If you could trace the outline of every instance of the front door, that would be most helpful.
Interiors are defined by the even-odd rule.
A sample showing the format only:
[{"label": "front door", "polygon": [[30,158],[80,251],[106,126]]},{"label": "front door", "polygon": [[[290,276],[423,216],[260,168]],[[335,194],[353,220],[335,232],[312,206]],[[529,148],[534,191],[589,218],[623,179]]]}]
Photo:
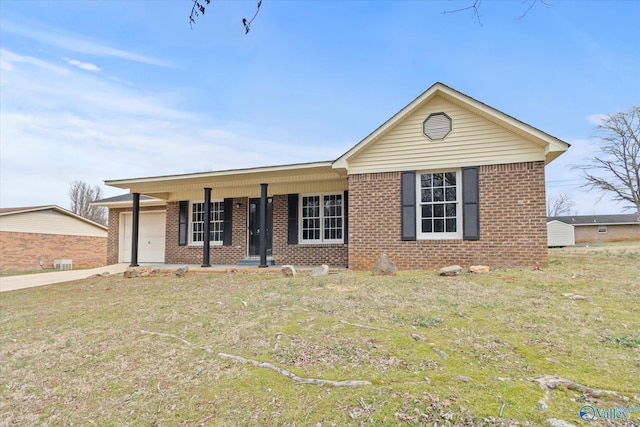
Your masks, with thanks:
[{"label": "front door", "polygon": [[[260,220],[259,216],[260,206],[260,198],[253,198],[249,200],[249,240],[248,244],[249,250],[248,256],[260,256],[260,238],[262,234],[262,230],[260,228]],[[266,238],[267,256],[272,256],[272,233],[273,211],[273,205],[272,200],[270,197],[267,202],[266,228],[265,232]]]}]

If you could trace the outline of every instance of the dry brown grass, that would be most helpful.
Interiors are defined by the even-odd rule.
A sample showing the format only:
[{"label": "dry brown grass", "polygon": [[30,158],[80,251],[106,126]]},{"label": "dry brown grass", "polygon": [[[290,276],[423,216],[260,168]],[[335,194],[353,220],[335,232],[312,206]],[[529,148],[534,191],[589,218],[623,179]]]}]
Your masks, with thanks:
[{"label": "dry brown grass", "polygon": [[[550,417],[580,425],[578,410],[585,402],[604,407],[640,407],[640,250],[628,247],[621,251],[553,251],[547,270],[514,269],[442,279],[433,272],[403,272],[396,277],[374,277],[366,273],[342,272],[323,278],[285,278],[277,274],[188,274],[185,278],[153,277],[126,279],[114,276],[4,293],[0,304],[0,425],[395,425],[545,425]],[[218,351],[270,363],[301,377],[334,380],[368,380],[371,386],[342,388],[299,384],[272,370],[217,357]],[[558,387],[547,395],[531,378],[552,374],[592,388],[617,392],[597,398],[582,391]],[[172,334],[192,343],[194,347],[171,337],[143,334],[141,330]],[[640,412],[634,412],[628,424],[640,422]]]}]

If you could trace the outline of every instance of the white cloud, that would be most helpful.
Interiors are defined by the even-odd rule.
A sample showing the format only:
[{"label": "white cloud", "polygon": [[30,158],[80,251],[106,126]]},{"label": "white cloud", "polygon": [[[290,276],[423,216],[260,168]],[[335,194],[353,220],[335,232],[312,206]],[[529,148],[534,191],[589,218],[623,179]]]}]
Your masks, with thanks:
[{"label": "white cloud", "polygon": [[0,70],[7,71],[7,72],[16,71],[15,64],[20,63],[28,64],[46,70],[59,74],[66,74],[67,70],[64,68],[34,57],[26,55],[21,55],[5,49],[0,48]]},{"label": "white cloud", "polygon": [[69,51],[101,57],[110,57],[123,59],[158,66],[167,67],[171,65],[165,61],[159,59],[112,47],[98,41],[90,40],[83,36],[71,33],[57,28],[31,22],[23,24],[7,20],[2,20],[2,31],[10,34],[17,35],[48,45],[63,49]]},{"label": "white cloud", "polygon": [[101,68],[94,64],[85,62],[82,62],[78,60],[70,59],[66,58],[67,62],[71,65],[75,66],[80,69],[88,71],[96,72],[101,71]]},{"label": "white cloud", "polygon": [[587,121],[596,126],[598,126],[602,124],[609,116],[606,114],[595,114],[587,117]]},{"label": "white cloud", "polygon": [[[224,126],[214,126],[212,117],[175,107],[183,100],[178,88],[168,93],[149,94],[136,87],[115,82],[99,73],[86,73],[72,66],[63,73],[46,61],[35,58],[24,60],[25,56],[4,50],[3,80],[0,87],[2,163],[0,170],[0,206],[20,206],[46,204],[68,205],[68,188],[71,181],[80,180],[103,187],[107,196],[120,194],[122,190],[104,187],[103,180],[291,163],[326,159],[328,153],[326,147],[311,148],[293,143],[280,142],[258,134],[252,126],[235,123]],[[329,153],[329,158],[336,157],[341,153]]]}]

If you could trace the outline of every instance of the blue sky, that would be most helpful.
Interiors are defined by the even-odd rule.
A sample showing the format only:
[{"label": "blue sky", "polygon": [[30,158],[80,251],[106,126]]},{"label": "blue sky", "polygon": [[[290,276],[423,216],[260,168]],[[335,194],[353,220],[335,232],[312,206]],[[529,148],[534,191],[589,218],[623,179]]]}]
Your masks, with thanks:
[{"label": "blue sky", "polygon": [[594,154],[593,129],[601,115],[629,109],[640,102],[640,3],[634,0],[579,1],[545,0],[549,7],[538,2],[523,19],[518,19],[530,5],[518,1],[482,1],[480,26],[471,12],[443,13],[469,5],[472,0],[391,1],[265,0],[248,36],[244,34],[241,19],[255,13],[256,1],[214,0],[192,29],[189,22],[190,0],[88,1],[2,0],[0,8],[0,207],[55,204],[69,208],[68,187],[74,179],[101,186],[106,197],[122,193],[103,185],[104,180],[336,159],[438,80],[573,145],[568,152],[546,167],[548,195],[564,192],[574,197],[576,214],[620,213],[623,208],[597,193],[582,191],[578,173],[569,167]]}]

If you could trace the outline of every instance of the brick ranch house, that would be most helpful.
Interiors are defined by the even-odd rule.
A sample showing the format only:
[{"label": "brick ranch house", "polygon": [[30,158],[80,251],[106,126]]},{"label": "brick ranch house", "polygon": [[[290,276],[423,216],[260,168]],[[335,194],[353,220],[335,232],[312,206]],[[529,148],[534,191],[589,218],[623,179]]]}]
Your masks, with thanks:
[{"label": "brick ranch house", "polygon": [[84,218],[55,205],[9,208],[0,208],[0,270],[33,270],[43,268],[54,268],[54,260],[71,260],[72,268],[91,268],[105,265],[107,258],[107,227]]},{"label": "brick ranch house", "polygon": [[547,266],[547,248],[545,202],[545,165],[566,151],[570,145],[441,83],[436,83],[335,161],[104,181],[107,185],[128,190],[133,201],[119,204],[106,200],[101,203],[109,208],[108,262],[153,262],[203,264],[237,264],[251,259],[263,267],[272,264],[315,265],[323,263],[367,271],[384,252],[402,269],[430,269],[452,264],[485,264],[493,267],[524,266]]}]

